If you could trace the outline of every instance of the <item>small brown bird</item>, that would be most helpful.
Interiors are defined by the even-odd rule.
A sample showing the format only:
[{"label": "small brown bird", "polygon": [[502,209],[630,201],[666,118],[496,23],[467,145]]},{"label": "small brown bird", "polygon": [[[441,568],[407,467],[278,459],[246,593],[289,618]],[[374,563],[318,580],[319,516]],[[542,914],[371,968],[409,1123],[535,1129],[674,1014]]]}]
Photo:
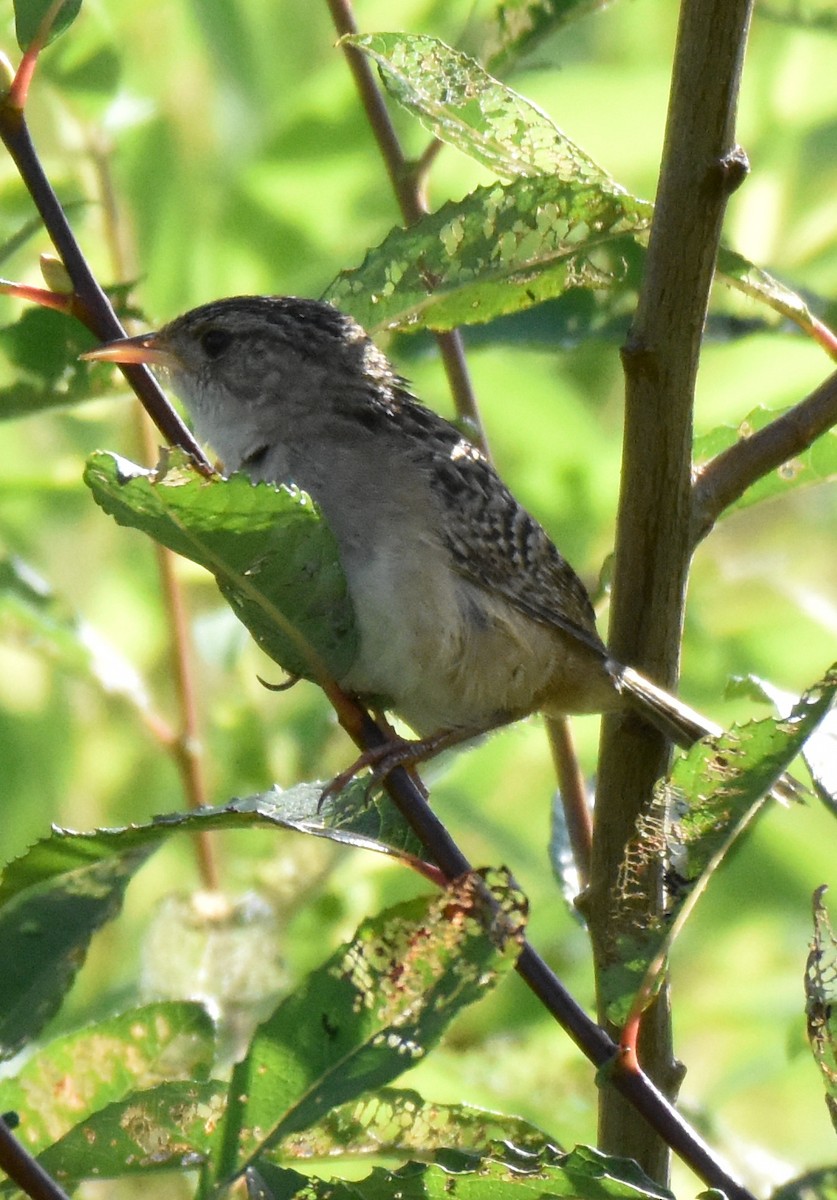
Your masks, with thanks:
[{"label": "small brown bird", "polygon": [[360,698],[381,698],[423,738],[444,733],[455,741],[539,711],[551,715],[611,711],[629,703],[683,745],[721,730],[635,671],[612,660],[598,634],[587,590],[538,523],[515,499],[485,456],[450,423],[417,401],[384,355],[357,323],[328,304],[308,299],[238,296],[190,310],[157,332],[111,343],[84,357],[121,363],[142,362],[164,370],[191,413],[197,435],[211,444],[229,472],[244,471],[254,480],[296,484],[316,499],[336,537],[360,635],[357,657],[338,684]]}]

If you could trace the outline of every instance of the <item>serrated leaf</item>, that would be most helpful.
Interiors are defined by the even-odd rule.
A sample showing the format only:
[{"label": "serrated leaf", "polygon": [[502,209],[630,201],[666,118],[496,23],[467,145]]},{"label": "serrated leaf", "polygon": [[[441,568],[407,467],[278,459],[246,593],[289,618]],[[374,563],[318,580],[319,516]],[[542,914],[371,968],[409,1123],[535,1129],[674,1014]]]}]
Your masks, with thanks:
[{"label": "serrated leaf", "polygon": [[353,314],[366,328],[409,328],[419,325],[438,330],[479,323],[525,308],[574,288],[595,289],[629,285],[628,264],[636,258],[633,235],[645,225],[644,205],[627,196],[607,194],[596,188],[577,188],[550,177],[535,177],[479,188],[461,201],[451,202],[406,229],[394,229],[380,245],[369,252],[360,268],[340,274],[324,297]]},{"label": "serrated leaf", "polygon": [[[21,49],[25,51],[38,33],[45,18],[54,4],[54,0],[14,0],[15,24],[17,42]],[[81,0],[64,0],[53,20],[44,43],[48,45],[63,33],[74,22],[81,8]]]},{"label": "serrated leaf", "polygon": [[[347,39],[375,60],[390,94],[438,137],[506,178],[566,184],[564,192],[533,201],[534,193],[520,192],[520,222],[507,212],[495,227],[495,213],[488,208],[481,227],[474,220],[481,193],[440,211],[414,225],[408,233],[426,230],[426,240],[404,239],[403,230],[392,233],[355,273],[344,273],[332,286],[327,297],[340,304],[341,300],[364,325],[406,326],[419,323],[437,331],[477,323],[554,297],[573,284],[573,273],[580,273],[579,286],[604,288],[618,286],[625,274],[606,262],[599,271],[582,249],[600,248],[597,235],[616,232],[619,217],[614,214],[613,199],[623,200],[622,218],[638,242],[643,243],[653,215],[653,204],[629,194],[538,107],[486,72],[477,62],[433,37],[383,32]],[[736,252],[721,246],[717,266],[719,278],[793,322],[837,358],[837,336],[813,315],[802,297]],[[559,251],[553,232],[571,242],[576,236],[583,244],[563,283],[548,268]],[[356,307],[351,285],[372,289],[371,308]],[[514,288],[527,266],[540,286]],[[489,291],[499,276],[508,295],[507,305]],[[453,306],[448,292],[469,282],[459,305]],[[485,238],[503,244],[495,262]],[[443,240],[448,262],[436,252],[435,237]],[[501,268],[526,257],[505,275]],[[543,224],[556,229],[545,239]],[[581,208],[572,204],[572,193],[577,193]]]},{"label": "serrated leaf", "polygon": [[151,853],[174,833],[270,827],[310,833],[346,844],[418,860],[423,848],[392,807],[367,796],[368,782],[358,779],[320,810],[321,784],[302,784],[286,793],[274,792],[198,812],[161,817],[146,825],[79,833],[58,829],[7,865],[0,879],[0,932],[8,956],[6,969],[0,973],[0,1056],[9,1056],[35,1035],[59,1005],[84,958],[90,938],[101,925],[117,915],[126,885]]},{"label": "serrated leaf", "polygon": [[250,1195],[261,1200],[291,1200],[305,1196],[307,1200],[357,1200],[361,1194],[366,1200],[390,1200],[395,1195],[401,1200],[449,1200],[452,1191],[463,1200],[537,1200],[541,1197],[573,1197],[579,1200],[628,1200],[645,1196],[648,1200],[671,1200],[671,1193],[652,1182],[633,1161],[607,1156],[590,1147],[582,1146],[565,1155],[547,1147],[533,1155],[520,1155],[512,1165],[507,1154],[484,1154],[476,1167],[472,1162],[454,1160],[444,1166],[412,1162],[393,1172],[376,1168],[359,1185],[335,1179],[323,1180],[304,1176],[262,1160],[256,1162]]},{"label": "serrated leaf", "polygon": [[814,932],[806,966],[805,983],[807,1026],[808,1038],[814,1058],[819,1068],[825,1089],[825,1100],[834,1127],[837,1132],[837,939],[833,933],[824,899],[827,888],[823,886],[815,891],[813,904]]},{"label": "serrated leaf", "polygon": [[151,705],[143,682],[135,668],[91,626],[74,614],[32,567],[17,557],[0,558],[0,632],[4,638],[22,643],[44,655],[65,670],[94,682],[108,694],[122,696],[141,712],[146,713]]},{"label": "serrated leaf", "polygon": [[14,1111],[19,1119],[15,1134],[30,1153],[37,1154],[106,1105],[165,1080],[203,1079],[208,1075],[214,1057],[214,1032],[212,1020],[201,1005],[179,1000],[145,1005],[51,1041],[26,1061],[16,1077],[0,1080],[0,1106],[3,1111]]},{"label": "serrated leaf", "polygon": [[162,472],[150,472],[109,453],[99,452],[88,459],[84,477],[101,507],[123,525],[139,529],[155,540],[211,571],[229,604],[263,650],[291,674],[321,681],[324,673],[342,676],[356,655],[356,637],[353,613],[334,538],[310,498],[296,488],[252,483],[246,475],[207,479],[180,453],[171,453]]},{"label": "serrated leaf", "polygon": [[[731,846],[761,808],[767,794],[832,707],[837,691],[837,665],[804,694],[787,717],[757,721],[732,729],[718,738],[704,738],[676,763],[668,780],[658,785],[650,803],[637,820],[637,833],[628,845],[611,899],[609,961],[601,976],[609,1020],[622,1025],[629,1013],[649,1002],[660,979],[666,955],[710,877]],[[665,914],[649,918],[646,901],[653,877],[662,863],[669,904]]]},{"label": "serrated leaf", "polygon": [[[622,196],[626,192],[552,121],[543,110],[486,72],[475,60],[430,36],[401,33],[373,33],[345,39],[372,58],[378,66],[389,94],[414,115],[435,135],[507,179],[544,174],[577,186],[593,187]],[[653,206],[645,204],[649,217]]]},{"label": "serrated leaf", "polygon": [[246,1058],[234,1069],[219,1176],[229,1179],[242,1174],[265,1149],[319,1122],[326,1112],[394,1079],[428,1052],[455,1015],[514,965],[522,939],[523,901],[500,872],[490,880],[494,901],[488,902],[485,882],[475,874],[462,878],[439,895],[411,902],[364,922],[352,943],[340,949],[258,1029]]}]

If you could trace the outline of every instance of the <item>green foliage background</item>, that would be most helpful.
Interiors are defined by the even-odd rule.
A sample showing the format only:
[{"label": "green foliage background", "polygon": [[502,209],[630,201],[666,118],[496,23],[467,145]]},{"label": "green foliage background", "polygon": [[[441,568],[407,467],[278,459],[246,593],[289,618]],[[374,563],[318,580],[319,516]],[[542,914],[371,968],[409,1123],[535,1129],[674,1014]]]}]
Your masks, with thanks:
[{"label": "green foliage background", "polygon": [[[396,208],[323,5],[287,0],[177,0],[157,6],[90,0],[70,33],[44,55],[28,110],[33,134],[63,201],[86,201],[72,216],[85,250],[104,281],[138,280],[132,294],[150,326],[200,302],[234,292],[320,293],[398,223]],[[114,393],[80,406],[6,421],[0,431],[0,538],[57,592],[66,618],[79,614],[103,640],[96,673],[46,633],[35,640],[10,603],[0,610],[0,853],[7,860],[55,821],[78,829],[142,819],[183,806],[175,772],[144,721],[139,680],[155,711],[172,712],[171,674],[152,546],[105,519],[80,481],[84,458],[97,447],[140,457],[132,405]],[[833,1136],[804,1036],[802,981],[813,887],[834,879],[834,817],[815,805],[789,810],[771,807],[722,873],[674,953],[676,1050],[688,1067],[683,1100],[708,1115],[727,1154],[772,1178],[821,1163]],[[618,481],[621,408],[620,336],[556,346],[548,321],[537,312],[471,333],[469,359],[493,451],[502,472],[591,586],[609,554]],[[798,692],[834,660],[837,626],[834,488],[824,484],[728,518],[699,550],[692,578],[683,665],[683,694],[723,723],[753,711],[753,702],[722,697],[729,675],[754,673]],[[837,289],[833,196],[837,185],[837,86],[833,37],[762,17],[756,20],[746,65],[739,133],[753,175],[731,202],[725,240],[793,286],[828,299]],[[632,192],[652,199],[661,146],[676,11],[660,0],[634,0],[580,20],[539,48],[512,81]],[[208,577],[183,563],[191,587],[212,796],[215,800],[334,773],[352,754],[320,694],[307,683],[277,698],[255,681],[273,670],[235,626]],[[539,722],[532,720],[429,770],[435,806],[476,863],[507,863],[532,900],[531,937],[577,996],[591,998],[585,936],[562,905],[547,859],[551,762]],[[595,1136],[590,1070],[514,978],[461,1019],[446,1045],[405,1080],[439,1101],[463,1100],[519,1112],[569,1144]],[[266,888],[287,918],[279,951],[289,980],[321,960],[370,911],[419,888],[400,868],[296,836],[220,836],[217,845],[228,889]],[[740,423],[755,406],[792,405],[829,372],[823,351],[786,329],[748,332],[727,322],[706,348],[699,384],[698,432]],[[103,932],[59,1022],[61,1028],[137,998],[138,948],[158,898],[197,882],[186,839],[153,859],[129,892],[125,915]],[[460,42],[472,10],[464,3],[369,3],[356,14],[364,30],[400,28]],[[426,402],[451,411],[437,357],[427,340],[398,337],[387,346]],[[432,207],[491,178],[471,161],[444,150],[432,174]],[[10,163],[0,160],[0,244],[15,236],[32,211]],[[3,275],[37,282],[36,254],[50,248],[40,230],[2,262]],[[408,151],[420,154],[427,137],[415,121],[394,114]],[[19,350],[5,337],[0,388],[17,379]],[[721,307],[746,322],[760,323],[765,312],[724,296]],[[597,726],[578,721],[586,765],[592,767]],[[13,52],[11,4],[0,13],[1,44]],[[20,307],[4,299],[3,321],[13,321]]]}]

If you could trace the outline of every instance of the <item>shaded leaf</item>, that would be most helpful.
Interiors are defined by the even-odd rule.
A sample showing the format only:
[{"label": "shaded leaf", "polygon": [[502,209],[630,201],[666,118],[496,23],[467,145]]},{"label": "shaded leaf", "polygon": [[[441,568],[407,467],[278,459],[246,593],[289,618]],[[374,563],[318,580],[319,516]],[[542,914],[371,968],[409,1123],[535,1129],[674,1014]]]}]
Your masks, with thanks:
[{"label": "shaded leaf", "polygon": [[549,177],[533,177],[476,189],[462,201],[448,203],[406,229],[394,229],[380,245],[369,252],[360,268],[340,274],[324,297],[354,315],[367,329],[422,326],[437,330],[478,323],[525,308],[574,288],[598,289],[629,285],[628,264],[635,259],[633,234],[646,223],[644,205],[627,196],[607,193],[592,187],[578,188]]},{"label": "shaded leaf", "polygon": [[[740,497],[725,509],[722,516],[767,500],[781,497],[800,487],[837,480],[837,430],[827,431],[802,453],[758,480]],[[791,407],[773,410],[760,406],[751,411],[737,426],[723,425],[694,439],[694,463],[698,469],[741,439],[749,437],[789,411]]]},{"label": "shaded leaf", "polygon": [[[54,0],[14,0],[15,28],[18,45],[25,51],[38,33],[43,21],[54,4]],[[64,0],[53,21],[43,45],[48,45],[58,37],[74,22],[81,8],[81,0]]]},{"label": "shaded leaf", "polygon": [[522,938],[523,903],[501,872],[491,876],[491,902],[482,878],[473,874],[458,880],[443,893],[406,904],[363,922],[353,942],[341,948],[257,1029],[248,1056],[234,1068],[219,1175],[228,1179],[241,1174],[265,1149],[319,1122],[326,1112],[394,1079],[426,1054],[455,1015],[514,965]]},{"label": "shaded leaf", "polygon": [[310,498],[295,488],[254,483],[244,474],[206,479],[181,452],[170,454],[159,472],[147,471],[113,454],[101,452],[88,458],[84,478],[101,507],[123,525],[139,529],[155,540],[211,571],[227,601],[264,651],[290,673],[319,680],[326,674],[344,674],[357,652],[353,613],[333,537]]},{"label": "shaded leaf", "polygon": [[770,1200],[837,1200],[837,1166],[830,1166],[810,1171],[785,1183],[771,1194]]},{"label": "shaded leaf", "polygon": [[134,1009],[54,1040],[28,1059],[14,1078],[0,1080],[0,1103],[3,1111],[14,1111],[20,1119],[15,1133],[29,1152],[37,1154],[103,1107],[164,1080],[206,1078],[212,1065],[214,1052],[214,1032],[212,1020],[200,1004],[169,1001]]},{"label": "shaded leaf", "polygon": [[832,0],[761,0],[756,11],[759,16],[784,24],[803,28],[829,32],[837,32],[837,17]]},{"label": "shaded leaf", "polygon": [[491,13],[477,37],[479,49],[478,58],[494,70],[507,70],[523,55],[532,54],[545,39],[565,25],[591,12],[606,8],[613,0],[499,0],[495,0]]},{"label": "shaded leaf", "polygon": [[824,1084],[826,1104],[834,1127],[837,1132],[837,942],[831,926],[824,899],[827,888],[823,886],[815,892],[813,900],[814,932],[806,966],[805,985],[808,1040]]},{"label": "shaded leaf", "polygon": [[4,968],[0,975],[0,1057],[9,1057],[35,1036],[59,1006],[84,958],[93,932],[118,914],[126,886],[154,847],[126,848],[122,853],[87,853],[89,843],[82,839],[52,839],[40,843],[8,865],[0,879],[0,941],[4,948]]},{"label": "shaded leaf", "polygon": [[[621,1025],[636,1006],[643,1007],[651,1000],[670,947],[718,864],[764,803],[765,797],[831,708],[837,691],[837,668],[833,668],[802,697],[787,717],[753,722],[732,729],[720,737],[703,739],[676,763],[668,780],[657,785],[653,798],[637,820],[637,832],[628,845],[611,900],[609,962],[601,977],[610,1020]],[[654,876],[661,866],[669,904],[664,914],[648,916],[648,896],[655,894]]]},{"label": "shaded leaf", "polygon": [[16,322],[0,329],[0,349],[7,357],[15,371],[15,382],[0,389],[0,419],[10,419],[34,414],[49,409],[87,401],[95,397],[112,393],[112,370],[100,364],[80,362],[79,355],[97,345],[96,338],[76,319],[51,309],[34,307],[26,310]]}]

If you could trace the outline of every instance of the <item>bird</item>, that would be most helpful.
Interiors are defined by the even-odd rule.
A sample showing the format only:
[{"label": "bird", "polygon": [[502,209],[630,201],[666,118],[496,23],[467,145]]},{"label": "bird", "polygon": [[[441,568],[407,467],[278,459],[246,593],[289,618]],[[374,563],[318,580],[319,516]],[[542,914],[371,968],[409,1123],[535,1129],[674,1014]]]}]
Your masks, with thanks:
[{"label": "bird", "polygon": [[418,761],[438,746],[463,741],[538,712],[550,717],[633,709],[683,747],[723,730],[630,666],[613,659],[597,630],[594,610],[585,586],[537,520],[515,498],[484,452],[452,423],[420,402],[383,352],[352,317],[323,301],[292,296],[244,296],[227,297],[192,309],[154,332],[109,342],[84,357],[116,363],[145,363],[166,375],[189,412],[196,435],[219,455],[226,473],[245,472],[254,483],[294,484],[313,497],[335,537],[359,633],[357,654],[337,682],[343,690],[405,721],[417,735],[399,761]]}]

